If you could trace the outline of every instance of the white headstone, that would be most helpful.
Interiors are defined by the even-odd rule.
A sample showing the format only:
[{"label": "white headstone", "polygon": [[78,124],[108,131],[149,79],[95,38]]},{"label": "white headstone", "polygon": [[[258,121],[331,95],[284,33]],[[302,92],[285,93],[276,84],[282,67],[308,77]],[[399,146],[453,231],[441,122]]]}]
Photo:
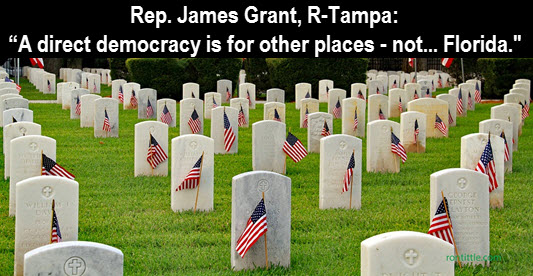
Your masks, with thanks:
[{"label": "white headstone", "polygon": [[333,134],[333,115],[323,112],[315,112],[308,115],[308,126],[307,137],[308,147],[307,149],[309,153],[313,152],[316,153],[320,153],[320,141],[324,136],[322,134],[324,128],[324,124],[327,124],[328,129],[330,134]]},{"label": "white headstone", "polygon": [[449,119],[449,126],[451,127],[456,126],[457,118],[457,96],[450,94],[438,94],[436,98],[440,100],[446,101],[448,104],[448,116],[451,117],[451,122]]},{"label": "white headstone", "polygon": [[[114,99],[110,98],[102,98],[94,101],[95,108],[94,121],[94,137],[101,137],[105,138],[110,137],[119,137],[119,130],[118,101]],[[110,131],[104,130],[104,122],[106,112],[109,120]]]},{"label": "white headstone", "polygon": [[509,152],[509,158],[506,162],[504,157],[504,166],[505,172],[512,172],[512,166],[513,152],[512,148],[513,134],[513,123],[505,120],[497,119],[487,119],[479,123],[479,133],[490,133],[501,137],[502,133],[505,138],[504,143],[504,150],[506,145]]},{"label": "white headstone", "polygon": [[406,90],[407,99],[407,103],[408,102],[417,98],[418,97],[419,98],[423,97],[421,88],[420,84],[416,83],[408,83],[404,85],[404,89]]},{"label": "white headstone", "polygon": [[30,122],[18,122],[12,123],[7,125],[3,127],[3,143],[4,161],[5,159],[4,166],[5,164],[4,171],[4,179],[8,180],[7,179],[10,175],[10,151],[11,149],[10,144],[11,140],[22,136],[31,135],[41,135],[41,125]]},{"label": "white headstone", "polygon": [[[389,117],[400,117],[401,113],[405,111],[406,111],[407,107],[408,100],[407,99],[407,94],[406,90],[398,88],[394,88],[390,90],[389,91],[388,97]],[[400,107],[401,104],[401,109]]]},{"label": "white headstone", "polygon": [[[134,168],[134,176],[168,176],[168,158],[169,154],[168,145],[168,127],[165,123],[154,121],[146,121],[135,124]],[[155,139],[164,153],[158,153],[153,156],[150,162],[155,163],[164,158],[163,156],[166,155],[167,159],[161,162],[153,169],[148,160],[148,152],[151,147],[152,143],[151,139]]]},{"label": "white headstone", "polygon": [[[212,110],[211,131],[211,137],[214,141],[214,154],[232,154],[238,152],[238,134],[239,130],[238,125],[238,111],[236,108],[228,107],[218,107]],[[225,133],[224,120],[224,114],[226,114],[232,131],[234,135],[234,141],[228,151],[226,151],[225,146],[225,138],[224,131]],[[228,147],[230,146],[230,143],[227,143]]]},{"label": "white headstone", "polygon": [[[449,130],[448,113],[448,103],[445,101],[433,98],[420,98],[422,99],[415,100],[408,103],[408,111],[417,111],[426,114],[426,137],[431,138],[435,138],[448,137]],[[437,119],[437,115],[445,125],[446,129],[446,135],[441,132],[440,130],[435,127],[435,123]]]},{"label": "white headstone", "polygon": [[42,79],[43,94],[55,94],[56,92],[56,76],[55,74],[47,73],[45,74],[43,74]]},{"label": "white headstone", "polygon": [[127,81],[123,79],[116,79],[118,80],[114,80],[111,82],[112,94],[112,98],[120,101],[119,98],[119,93],[121,90],[123,95],[123,85],[127,83]]},{"label": "white headstone", "polygon": [[389,91],[393,89],[401,88],[400,87],[400,77],[397,75],[389,75],[388,78]]},{"label": "white headstone", "polygon": [[[342,102],[346,97],[346,90],[342,89],[334,88],[330,89],[329,93],[328,102],[328,113],[333,115],[335,119],[336,118],[333,111],[337,106],[338,105],[342,109]],[[342,118],[342,111],[341,112],[338,117],[338,118]]]},{"label": "white headstone", "polygon": [[[161,99],[157,100],[157,112],[156,116],[158,121],[162,122],[162,116],[168,120],[170,121],[169,127],[176,127],[177,114],[176,111],[176,101],[172,99],[166,98]],[[167,114],[163,115],[164,110],[166,105],[168,112],[164,112]]]},{"label": "white headstone", "polygon": [[319,112],[319,102],[317,99],[311,98],[305,98],[301,100],[300,101],[300,107],[301,105],[300,112],[300,128],[306,128],[308,125],[308,121],[305,127],[304,124],[306,113],[309,114],[317,112]]},{"label": "white headstone", "polygon": [[468,104],[468,100],[467,96],[468,96],[462,89],[458,88],[453,88],[455,89],[450,89],[448,93],[455,96],[459,99],[459,96],[461,96],[462,110],[463,112],[461,113],[458,106],[457,106],[459,103],[459,101],[457,102],[456,107],[456,116],[459,117],[465,117],[467,116]]},{"label": "white headstone", "polygon": [[280,121],[284,123],[285,121],[285,104],[277,102],[269,102],[264,104],[263,116],[263,120],[276,120],[276,113],[278,114]]},{"label": "white headstone", "polygon": [[519,136],[518,137],[521,120],[521,115],[520,106],[515,104],[503,104],[501,105],[493,106],[491,109],[491,119],[500,119],[511,122],[513,125],[513,131],[512,136],[514,140],[514,143],[512,143],[512,150],[517,152],[518,148]]},{"label": "white headstone", "polygon": [[[350,135],[355,136],[361,137],[365,137],[366,119],[366,101],[362,99],[351,97],[352,98],[347,98],[342,101],[342,134]],[[356,116],[357,111],[357,126],[354,124]]]},{"label": "white headstone", "polygon": [[285,123],[269,120],[264,120],[253,124],[252,125],[252,167],[254,171],[270,171],[282,174],[285,174],[286,168],[286,155],[282,149],[286,139],[286,127]]},{"label": "white headstone", "polygon": [[504,95],[504,103],[511,103],[520,104],[524,104],[525,100],[524,95],[520,92],[528,92],[523,89],[518,89],[514,88],[516,89],[511,89],[510,93]]},{"label": "white headstone", "polygon": [[101,88],[101,80],[100,75],[96,74],[89,74],[87,77],[87,82],[88,80],[87,87],[91,94],[100,94]]},{"label": "white headstone", "polygon": [[70,109],[70,105],[71,101],[70,94],[72,90],[81,88],[79,84],[74,82],[67,82],[63,83],[59,83],[58,85],[57,98],[57,102],[58,104],[62,104],[62,109]]},{"label": "white headstone", "polygon": [[368,97],[372,95],[379,94],[386,94],[385,89],[385,87],[382,81],[378,80],[372,80],[368,82]]},{"label": "white headstone", "polygon": [[239,127],[241,127],[248,128],[250,124],[249,109],[248,100],[240,98],[234,98],[230,100],[230,107],[236,108],[239,112],[242,110],[244,117],[245,123]]},{"label": "white headstone", "polygon": [[[197,98],[187,98],[180,101],[180,135],[189,134],[204,134],[204,119],[202,115],[203,113],[203,105],[204,105],[202,100]],[[196,128],[197,124],[195,121],[194,123],[190,120],[193,116],[194,111],[196,111],[196,115],[197,119],[200,123],[199,124],[199,132],[193,132],[193,128]],[[191,125],[189,125],[189,121],[191,121]]]},{"label": "white headstone", "polygon": [[[86,89],[76,89],[71,91],[71,102],[70,115],[70,119],[79,119],[81,114],[81,96],[89,94],[89,91]],[[78,114],[76,113],[76,109],[78,102],[80,105],[80,113]]]},{"label": "white headstone", "polygon": [[[154,119],[157,117],[156,113],[157,95],[157,91],[154,89],[148,88],[140,89],[137,95],[138,105],[138,119]],[[148,116],[149,115],[148,110],[150,106],[152,115]]]},{"label": "white headstone", "polygon": [[295,85],[295,106],[298,111],[301,107],[301,100],[304,99],[308,98],[312,98],[312,85],[309,83],[299,83]]},{"label": "white headstone", "polygon": [[[208,92],[204,94],[204,104],[205,104],[204,108],[205,112],[204,117],[206,119],[211,119],[211,113],[212,109],[221,106],[222,99],[220,94],[216,92]],[[246,105],[248,105],[249,107],[248,100],[244,99],[246,100]]]},{"label": "white headstone", "polygon": [[387,95],[379,94],[373,94],[368,97],[368,122],[371,122],[375,120],[380,120],[380,114],[381,112],[385,119],[389,118],[388,110],[389,112],[388,103],[388,97]]},{"label": "white headstone", "polygon": [[334,88],[334,82],[331,80],[324,79],[319,81],[319,94],[318,96],[319,102],[328,102],[329,89],[330,90]]},{"label": "white headstone", "polygon": [[94,127],[94,122],[95,106],[94,101],[103,97],[93,94],[85,94],[80,97],[81,105],[80,125],[81,128],[90,127]]},{"label": "white headstone", "polygon": [[184,83],[182,86],[182,99],[194,98],[199,99],[200,99],[200,89],[199,84],[190,82],[188,83]]},{"label": "white headstone", "polygon": [[[425,152],[426,148],[426,115],[423,113],[415,111],[403,112],[401,116],[400,129],[400,134],[399,138],[402,142],[402,144],[407,152],[414,152],[421,153]],[[419,133],[416,136],[416,142],[415,139],[415,122],[418,126]]]},{"label": "white headstone", "polygon": [[[220,100],[217,101],[218,106],[222,104],[220,103],[228,103],[232,99],[233,93],[233,91],[232,80],[222,79],[217,81],[217,92],[220,96]],[[208,97],[204,96],[204,99],[207,103],[207,98]]]},{"label": "white headstone", "polygon": [[359,98],[365,100],[366,100],[367,96],[366,97],[367,92],[367,88],[366,84],[362,83],[353,83],[351,86],[351,97],[354,98]]},{"label": "white headstone", "polygon": [[[3,112],[10,109],[16,108],[20,108],[29,109],[29,100],[23,98],[19,95],[11,94],[7,94],[0,96],[2,99],[0,102],[0,113],[2,113],[2,115],[0,115],[0,120],[3,124],[1,125],[0,126],[4,126],[4,125]],[[12,122],[12,118],[8,118],[8,122]]]},{"label": "white headstone", "polygon": [[[138,92],[141,88],[139,83],[130,82],[123,85],[124,99],[123,108],[124,110],[129,109],[137,109],[138,101]],[[137,105],[131,103],[132,96],[134,96],[137,101]]]},{"label": "white headstone", "polygon": [[249,99],[249,108],[251,109],[255,109],[256,101],[256,88],[255,84],[249,83],[243,83],[239,85],[239,98]]},{"label": "white headstone", "polygon": [[[472,84],[464,83],[463,83],[458,86],[462,91],[463,94],[464,92],[464,97],[466,97],[466,105],[468,110],[475,110],[475,96],[474,87]],[[470,102],[471,104],[468,103]]]},{"label": "white headstone", "polygon": [[33,111],[25,108],[11,108],[13,109],[5,110],[3,113],[3,126],[6,126],[11,123],[18,122],[26,121],[27,122],[33,122]]},{"label": "white headstone", "polygon": [[285,91],[281,89],[277,88],[267,89],[267,96],[266,101],[269,102],[274,102],[285,103]]},{"label": "white headstone", "polygon": [[[366,152],[367,150],[366,159],[367,162],[366,166],[367,172],[389,172],[396,173],[400,171],[400,165],[401,161],[399,156],[391,152],[391,130],[398,138],[400,134],[400,124],[389,120],[376,120],[367,124],[367,143]],[[404,144],[401,140],[400,143]]]}]

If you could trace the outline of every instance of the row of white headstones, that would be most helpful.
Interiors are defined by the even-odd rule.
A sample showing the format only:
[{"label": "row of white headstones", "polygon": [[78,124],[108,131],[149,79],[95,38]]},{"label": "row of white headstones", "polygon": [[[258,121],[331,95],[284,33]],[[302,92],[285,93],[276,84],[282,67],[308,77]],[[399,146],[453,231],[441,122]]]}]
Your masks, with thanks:
[{"label": "row of white headstones", "polygon": [[[208,197],[202,196],[199,204],[200,205],[199,209],[204,209],[204,204],[200,203],[205,197],[205,201],[208,206],[210,201],[211,207],[206,208],[207,210],[212,209],[212,174],[214,162],[212,157],[214,150],[210,152],[208,151],[215,146],[214,145],[210,146],[210,144],[214,144],[214,137],[210,138],[199,135],[185,135],[175,138],[178,146],[174,146],[174,138],[173,141],[173,151],[182,148],[181,161],[175,162],[177,168],[182,170],[181,175],[183,176],[178,178],[172,177],[172,179],[183,179],[184,175],[189,171],[192,166],[191,162],[195,162],[198,158],[193,153],[197,153],[196,155],[200,156],[201,152],[205,152],[208,157],[205,162],[202,174],[202,181],[200,187],[206,190],[201,190],[202,195],[207,195],[211,194],[211,199]],[[331,150],[322,150],[321,153],[334,153],[329,156],[330,159],[334,156],[339,156],[340,152],[352,149],[355,151],[356,148],[359,148],[358,154],[355,155],[359,157],[357,163],[355,171],[354,179],[354,185],[359,187],[354,188],[355,193],[359,192],[359,199],[355,197],[356,198],[355,202],[359,202],[359,204],[355,203],[352,208],[360,208],[360,172],[361,168],[360,153],[361,144],[360,139],[347,135],[333,135],[329,137],[320,140],[321,147],[334,148]],[[273,211],[271,208],[267,208],[272,215],[269,216],[269,222],[273,221],[282,221],[287,218],[276,218],[276,215],[286,212],[287,209],[281,209],[277,210],[275,209],[281,205],[288,205],[274,198],[285,198],[282,196],[277,194],[278,191],[271,191],[270,186],[275,184],[271,181],[267,181],[267,176],[273,174],[266,172],[255,172],[248,175],[244,175],[241,177],[257,177],[258,174],[260,179],[250,180],[257,183],[257,188],[258,192],[265,192],[265,196],[267,199],[265,204],[269,207],[273,207]],[[259,122],[254,124],[253,133],[262,133],[256,136],[264,139],[264,142],[258,142],[265,148],[270,148],[264,144],[273,144],[272,148],[281,148],[280,143],[283,143],[279,141],[284,141],[285,133],[285,124],[272,121],[267,121],[263,122]],[[328,156],[327,154],[321,154],[321,191],[325,191],[328,189],[322,189],[323,184],[326,188],[326,181],[322,182],[322,168],[329,173],[332,171],[332,167],[333,167],[340,172],[334,175],[343,175],[345,170],[343,167],[347,165],[347,160],[339,160],[343,158],[335,158],[335,160],[326,161],[322,163],[322,159],[327,160]],[[250,265],[255,264],[255,265],[262,262],[256,258],[252,257],[246,258],[248,260],[240,259],[240,257],[236,258],[232,254],[232,266],[236,269],[250,268]],[[280,244],[273,245],[272,247],[276,248],[280,247],[285,249],[279,251],[287,253],[288,252],[287,247],[290,248],[290,227],[288,228],[288,234],[281,229],[279,233],[280,239]],[[147,129],[154,132],[154,137],[156,132],[157,123],[148,121],[138,124],[139,126],[136,126],[136,145],[137,143],[137,127],[141,129]],[[244,208],[241,213],[237,210],[233,209],[233,213],[242,214],[249,214],[255,205],[253,201],[248,200],[246,204],[242,202],[237,205],[241,207],[246,206],[250,208]],[[278,255],[271,252],[271,261],[269,262],[275,263],[284,264],[288,265],[290,255],[284,254],[279,253],[280,259],[276,262],[274,256]],[[236,235],[244,229],[246,219],[246,215],[239,216],[239,215],[234,218],[241,221],[240,229],[233,231],[234,229],[232,229],[232,246],[234,245],[234,235]],[[339,189],[340,185],[337,183],[332,184],[334,185],[330,185],[333,196],[335,200],[339,201],[339,197],[340,191],[334,191]],[[140,151],[141,161],[144,157],[144,161],[146,164],[146,148],[147,142],[142,143],[138,143],[143,145],[143,149]],[[274,154],[265,154],[265,152],[274,152],[274,150],[270,151],[266,150],[260,154],[253,154],[255,156],[276,155]],[[375,125],[378,126],[381,124],[391,122],[386,120],[378,120]],[[322,166],[322,164],[334,164],[338,164],[335,166],[331,166],[330,168],[325,168],[326,166]],[[484,178],[477,176],[477,182],[483,183]],[[336,208],[341,206],[331,207],[324,207],[322,203],[322,195],[321,197],[321,208]],[[256,251],[261,252],[260,246],[256,246],[257,248],[250,251],[252,252]],[[289,183],[288,185],[290,190],[290,179],[285,177],[284,181]],[[371,124],[369,124],[369,139],[366,141],[370,140],[371,132]],[[220,107],[218,113],[223,114],[224,108]],[[145,141],[149,135],[145,133],[139,136],[146,137]],[[380,129],[390,129],[389,126],[382,127],[381,125]],[[234,222],[236,223],[232,223],[232,228],[234,224],[238,228],[239,222]],[[239,180],[239,176],[234,177],[234,182]],[[194,198],[191,196],[185,196],[185,193],[183,193],[184,198]],[[273,230],[269,227],[269,237],[273,231]],[[382,144],[389,144],[389,153],[390,151],[390,142],[385,142]],[[256,168],[254,161],[254,169],[263,170],[263,168]],[[466,186],[464,181],[459,181],[462,183],[461,186]],[[287,234],[289,238],[289,242],[287,244],[286,240]],[[180,154],[175,154],[173,152],[172,156],[180,156]],[[282,131],[272,131],[276,129],[282,129]],[[470,170],[461,170],[466,172],[471,173]],[[281,225],[284,223],[273,223],[276,225]],[[272,133],[281,133],[281,135],[275,135]],[[341,155],[340,153],[340,157],[345,155],[349,158],[348,154]],[[218,121],[222,121],[222,119],[212,119]],[[162,138],[161,141],[167,141],[167,139]],[[359,180],[355,180],[357,175],[359,176]],[[272,164],[275,163],[279,164],[281,162],[271,162]],[[346,198],[347,193],[341,196]],[[222,118],[221,114],[220,116],[214,116],[214,118],[218,117]],[[290,191],[289,193],[289,206],[290,204]],[[234,201],[233,203],[233,208],[236,208]],[[174,186],[177,183],[173,183],[173,192],[174,190]],[[290,225],[290,214],[288,217]],[[204,139],[204,138],[208,140],[203,141],[200,139]],[[478,159],[480,154],[476,154]],[[182,160],[183,165],[179,165]],[[488,230],[488,220],[486,224]],[[262,261],[264,265],[266,265],[265,261]],[[153,123],[156,125],[147,125]],[[282,128],[278,127],[282,125],[284,126]],[[272,143],[267,143],[268,141],[272,141]],[[502,193],[503,191],[503,182],[502,184]],[[503,205],[503,196],[501,202]],[[191,209],[190,207],[186,207],[186,209]],[[276,237],[270,239],[276,240]],[[485,247],[488,248],[488,242]],[[257,255],[262,255],[261,253],[257,253]],[[251,254],[247,256],[252,256],[255,254]],[[189,149],[189,153],[183,153],[188,151]],[[174,161],[173,163],[173,171],[174,169]],[[461,177],[466,179],[464,175]],[[234,188],[234,196],[236,192]],[[145,124],[144,127],[140,124]],[[323,201],[328,202],[328,199]],[[413,254],[410,254],[412,259]],[[168,129],[167,131],[167,138],[168,136]],[[260,147],[253,147],[254,149]],[[466,252],[473,252],[471,250]],[[136,164],[137,162],[137,156],[136,158]],[[328,176],[326,179],[330,179]],[[337,181],[331,181],[333,182],[339,182]],[[269,190],[272,194],[269,194]],[[217,113],[215,110],[215,114]],[[479,142],[476,144],[480,144]],[[390,138],[390,131],[389,136]],[[370,96],[369,99],[370,102]],[[488,209],[487,212],[488,215]],[[77,211],[76,214],[77,217]]]}]

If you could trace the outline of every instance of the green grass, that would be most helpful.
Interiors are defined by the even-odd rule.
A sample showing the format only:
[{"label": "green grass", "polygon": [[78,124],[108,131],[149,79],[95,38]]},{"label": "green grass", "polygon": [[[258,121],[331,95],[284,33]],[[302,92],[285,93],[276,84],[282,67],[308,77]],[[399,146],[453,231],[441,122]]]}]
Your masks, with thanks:
[{"label": "green grass", "polygon": [[[124,275],[175,275],[234,274],[230,267],[231,179],[235,175],[252,170],[251,149],[251,127],[239,129],[239,151],[236,155],[215,155],[215,187],[214,212],[193,212],[173,213],[170,208],[170,177],[134,177],[134,125],[140,121],[135,110],[120,110],[120,138],[94,139],[92,128],[79,128],[79,120],[70,120],[68,111],[55,104],[29,104],[34,113],[34,121],[42,125],[42,134],[57,140],[57,161],[73,173],[80,184],[79,197],[79,240],[98,242],[119,248],[125,254]],[[426,154],[409,153],[407,162],[401,165],[401,172],[397,174],[366,173],[366,140],[363,138],[362,210],[319,210],[319,154],[311,154],[299,163],[287,162],[287,175],[292,179],[291,250],[291,264],[289,269],[276,267],[267,271],[263,269],[237,274],[356,275],[360,273],[360,242],[383,232],[403,230],[427,232],[429,224],[429,177],[432,172],[460,166],[460,137],[478,131],[478,122],[490,117],[490,108],[495,104],[481,104],[465,118],[458,118],[458,126],[450,129],[450,138],[428,140]],[[489,274],[527,275],[531,273],[533,249],[531,242],[533,227],[531,220],[533,212],[529,198],[533,149],[531,122],[527,122],[519,142],[519,151],[514,154],[513,174],[506,174],[505,209],[490,210],[490,255],[502,255],[503,261],[491,263],[490,268],[456,267],[456,275]],[[0,192],[0,275],[13,275],[15,218],[8,216],[9,181],[1,181]],[[307,146],[306,130],[298,128],[299,114],[292,103],[288,103],[286,119],[293,132]],[[251,110],[251,122],[262,120],[263,105],[258,105],[256,110]],[[40,92],[29,91],[31,87],[23,86],[22,95],[28,98],[42,96]],[[169,141],[179,135],[179,128],[169,128]],[[341,120],[334,120],[334,133],[341,133]],[[210,135],[210,120],[205,120],[204,135]],[[104,87],[103,95],[109,95],[110,87]],[[326,112],[327,106],[321,103],[320,110]]]}]

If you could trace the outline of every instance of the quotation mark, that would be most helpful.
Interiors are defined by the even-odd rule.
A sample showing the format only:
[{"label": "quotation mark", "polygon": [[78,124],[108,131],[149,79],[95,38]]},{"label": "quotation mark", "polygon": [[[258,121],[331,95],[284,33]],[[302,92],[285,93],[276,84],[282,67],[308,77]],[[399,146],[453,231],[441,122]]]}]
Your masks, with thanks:
[{"label": "quotation mark", "polygon": [[521,35],[514,35],[513,38],[514,41],[517,42],[521,41]]},{"label": "quotation mark", "polygon": [[9,42],[15,42],[16,44],[17,40],[17,35],[10,35],[9,38]]}]

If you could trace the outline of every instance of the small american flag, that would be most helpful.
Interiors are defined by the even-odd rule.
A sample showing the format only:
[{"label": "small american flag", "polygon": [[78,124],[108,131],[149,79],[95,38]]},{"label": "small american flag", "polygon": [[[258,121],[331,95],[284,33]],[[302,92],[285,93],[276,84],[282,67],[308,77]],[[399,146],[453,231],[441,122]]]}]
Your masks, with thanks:
[{"label": "small american flag", "polygon": [[521,106],[521,111],[522,109],[521,115],[521,119],[524,120],[527,118],[527,114],[525,106],[522,102],[519,102],[519,103]]},{"label": "small american flag", "polygon": [[229,90],[229,87],[227,87],[226,90],[226,101],[229,101],[231,98],[231,94]]},{"label": "small american flag", "polygon": [[79,116],[81,113],[81,102],[78,96],[76,99],[75,115],[76,113]]},{"label": "small american flag", "polygon": [[321,135],[326,137],[330,135],[331,135],[330,130],[326,121],[324,121],[323,129],[322,130]]},{"label": "small american flag", "polygon": [[195,91],[191,91],[191,96],[192,98],[196,98],[194,92]]},{"label": "small american flag", "polygon": [[416,99],[414,100],[419,99],[419,96],[417,91],[415,89],[413,99]]},{"label": "small american flag", "polygon": [[49,80],[47,80],[47,86],[48,92],[51,92],[52,91],[51,84]]},{"label": "small american flag", "polygon": [[432,86],[432,90],[435,90],[434,81],[432,80],[431,82]]},{"label": "small american flag", "polygon": [[481,95],[479,84],[476,80],[475,91],[475,99],[476,103],[481,103],[482,100]]},{"label": "small american flag", "polygon": [[294,162],[298,162],[304,158],[308,153],[307,151],[299,139],[291,133],[289,132],[285,142],[282,149]]},{"label": "small american flag", "polygon": [[391,152],[397,155],[401,158],[403,164],[407,159],[407,157],[405,149],[401,143],[398,137],[391,131]]},{"label": "small american flag", "polygon": [[451,65],[454,59],[455,58],[442,58],[441,60],[441,64],[447,68],[449,68]]},{"label": "small american flag", "polygon": [[357,96],[359,98],[365,100],[365,98],[361,90],[359,90]]},{"label": "small american flag", "polygon": [[380,94],[380,92],[379,87],[376,87],[376,94]]},{"label": "small american flag", "polygon": [[334,116],[334,118],[341,118],[342,112],[342,108],[340,103],[340,99],[338,99],[337,103],[336,103],[334,108],[332,112]]},{"label": "small american flag", "polygon": [[447,134],[447,128],[445,124],[437,114],[436,113],[435,122],[435,128],[437,128],[442,134],[446,136]]},{"label": "small american flag", "polygon": [[93,93],[98,93],[98,92],[96,84],[96,80],[94,80],[93,83]]},{"label": "small american flag", "polygon": [[50,244],[57,243],[58,243],[62,241],[62,237],[59,224],[57,217],[57,215],[55,209],[55,199],[53,199],[52,202],[52,214],[51,231],[51,235]]},{"label": "small american flag", "polygon": [[119,86],[118,97],[119,100],[122,104],[124,101],[124,96],[123,89],[122,85]]},{"label": "small american flag", "polygon": [[153,108],[149,99],[147,101],[147,107],[146,112],[147,118],[151,118],[154,114],[154,112]]},{"label": "small american flag", "polygon": [[218,105],[215,100],[214,96],[213,95],[212,102],[212,108],[214,108],[218,107]]},{"label": "small american flag", "polygon": [[249,102],[250,107],[252,104],[251,97],[249,91],[250,90],[247,90],[247,94],[246,98]]},{"label": "small american flag", "polygon": [[180,185],[176,189],[176,191],[180,191],[184,189],[193,189],[197,187],[199,183],[201,175],[201,167],[203,160],[203,154],[197,161],[184,179]]},{"label": "small american flag", "polygon": [[529,117],[529,113],[530,109],[529,104],[528,105],[527,100],[525,100],[524,103],[524,108],[526,113],[526,117]]},{"label": "small american flag", "polygon": [[489,178],[489,193],[498,188],[498,186],[495,169],[495,163],[491,144],[490,139],[490,133],[489,138],[484,150],[476,167],[474,170],[486,174]]},{"label": "small american flag", "polygon": [[510,154],[508,145],[504,131],[503,130],[500,136],[504,141],[504,160],[505,162],[509,161],[510,157]]},{"label": "small american flag", "polygon": [[459,114],[463,114],[464,110],[462,96],[462,92],[461,87],[458,94],[457,109],[457,111]]},{"label": "small american flag", "polygon": [[443,87],[442,84],[442,78],[439,74],[438,77],[438,88],[442,88]]},{"label": "small american flag", "polygon": [[147,154],[147,161],[153,169],[154,168],[155,168],[161,163],[168,159],[168,155],[165,153],[163,149],[154,137],[150,133],[150,142]]},{"label": "small american flag", "polygon": [[418,136],[420,132],[419,125],[417,119],[415,119],[414,128],[414,142],[416,145],[418,138]]},{"label": "small american flag", "polygon": [[452,116],[450,110],[448,110],[448,119],[449,125],[453,124],[454,121]]},{"label": "small american flag", "polygon": [[425,97],[427,98],[431,98],[431,95],[429,87],[426,91]]},{"label": "small american flag", "polygon": [[397,82],[395,79],[394,81],[391,88],[399,88],[397,86]]},{"label": "small american flag", "polygon": [[171,114],[168,109],[166,104],[165,104],[161,115],[160,118],[162,122],[168,125],[170,125],[172,121],[172,117]]},{"label": "small american flag", "polygon": [[310,92],[309,90],[308,90],[305,96],[305,98],[310,98],[311,97]]},{"label": "small american flag", "polygon": [[248,219],[247,224],[243,232],[237,241],[236,246],[236,252],[240,255],[243,259],[249,249],[254,245],[261,236],[267,232],[267,223],[266,210],[263,198],[255,208],[250,218]]},{"label": "small american flag", "polygon": [[355,132],[358,126],[358,120],[357,111],[357,107],[354,112],[354,118],[353,129]]},{"label": "small american flag", "polygon": [[303,122],[302,121],[302,126],[303,128],[307,128],[308,126],[308,118],[309,112],[307,107],[306,105],[306,110]]},{"label": "small american flag", "polygon": [[344,183],[342,191],[342,193],[346,192],[353,183],[353,170],[355,166],[355,162],[354,153],[353,151],[352,154],[348,163],[347,170],[345,173],[344,179]]},{"label": "small american flag", "polygon": [[138,104],[135,92],[136,91],[132,90],[132,94],[130,98],[130,103],[132,107],[136,108]]},{"label": "small american flag", "polygon": [[224,109],[223,121],[224,119],[224,147],[227,153],[228,152],[229,152],[236,138],[231,125],[228,118],[226,113]]},{"label": "small american flag", "polygon": [[43,153],[42,156],[42,168],[41,175],[45,175],[56,176],[65,177],[74,180],[75,176],[59,165],[53,160],[52,159],[48,157]]},{"label": "small american flag", "polygon": [[109,118],[107,112],[107,110],[105,110],[105,114],[104,118],[103,127],[102,129],[107,132],[110,132],[111,130],[111,128]]},{"label": "small american flag", "polygon": [[472,99],[471,94],[472,93],[468,92],[468,107],[469,109],[473,108],[473,103]]},{"label": "small american flag", "polygon": [[401,97],[399,97],[399,101],[398,105],[399,113],[402,113],[403,111],[403,109]]},{"label": "small american flag", "polygon": [[241,105],[238,115],[238,126],[240,127],[246,125],[247,123],[243,109],[242,105]]},{"label": "small american flag", "polygon": [[379,112],[378,116],[379,114],[379,119],[382,120],[386,120],[385,115],[383,113],[381,108],[380,107]]},{"label": "small american flag", "polygon": [[274,116],[273,120],[276,121],[281,122],[281,119],[279,114],[277,110],[277,108],[275,108],[274,111]]},{"label": "small american flag", "polygon": [[326,94],[328,98],[329,96],[329,88],[330,87],[326,86]]},{"label": "small american flag", "polygon": [[452,226],[450,223],[452,219],[448,220],[448,216],[446,211],[448,208],[448,203],[446,198],[444,198],[439,205],[437,210],[432,220],[428,233],[429,234],[448,242],[453,245],[452,230]]},{"label": "small american flag", "polygon": [[198,114],[195,109],[194,109],[188,121],[188,124],[193,134],[199,133],[200,132],[202,127],[200,119]]},{"label": "small american flag", "polygon": [[6,76],[5,81],[6,82],[8,82],[15,83],[17,91],[20,93],[21,89],[21,86],[20,85],[16,83],[12,80]]}]

